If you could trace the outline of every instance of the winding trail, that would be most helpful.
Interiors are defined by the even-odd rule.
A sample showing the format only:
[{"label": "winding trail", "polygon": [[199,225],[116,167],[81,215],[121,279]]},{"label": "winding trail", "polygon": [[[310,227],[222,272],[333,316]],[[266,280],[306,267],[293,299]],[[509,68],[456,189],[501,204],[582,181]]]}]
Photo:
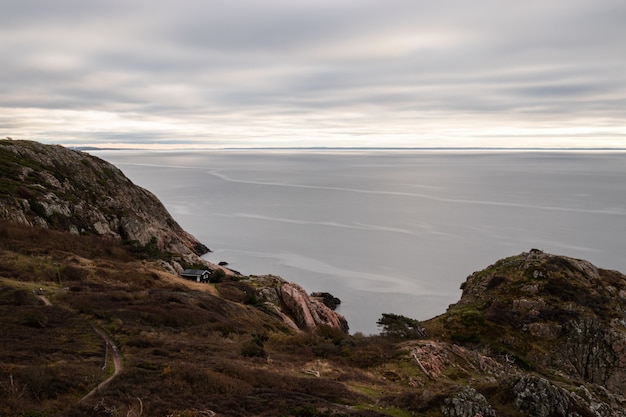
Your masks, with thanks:
[{"label": "winding trail", "polygon": [[[108,353],[109,347],[112,353],[114,369],[113,374],[99,384],[93,389],[79,400],[79,403],[83,403],[90,398],[96,393],[104,388],[116,377],[123,371],[123,363],[122,356],[118,348],[110,337],[103,331],[92,325],[94,331],[104,340]],[[38,296],[46,306],[53,306],[49,299],[44,295],[38,293]],[[107,360],[106,356],[104,360]]]},{"label": "winding trail", "polygon": [[114,368],[114,372],[110,377],[103,381],[88,393],[79,400],[79,403],[83,403],[90,398],[99,391],[106,387],[115,378],[123,371],[123,365],[122,356],[118,348],[109,336],[103,331],[93,326],[94,331],[100,335],[112,352]]},{"label": "winding trail", "polygon": [[46,296],[40,294],[38,296],[43,302],[46,306],[51,306],[53,305]]}]

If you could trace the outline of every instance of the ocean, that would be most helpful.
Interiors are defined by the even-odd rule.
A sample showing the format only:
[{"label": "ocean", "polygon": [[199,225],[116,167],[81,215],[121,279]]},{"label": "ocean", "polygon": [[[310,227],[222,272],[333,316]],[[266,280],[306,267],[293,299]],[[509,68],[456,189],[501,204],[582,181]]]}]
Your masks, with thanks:
[{"label": "ocean", "polygon": [[347,318],[351,333],[378,334],[376,322],[383,313],[395,313],[422,320],[441,314],[461,297],[460,286],[467,276],[503,258],[536,248],[551,253],[589,260],[598,267],[626,272],[626,152],[611,151],[390,150],[199,150],[189,151],[103,150],[89,152],[116,165],[136,184],[153,192],[185,230],[189,231],[213,251],[204,257],[213,262],[228,261],[229,267],[247,275],[275,274],[301,285],[309,292],[327,291],[343,301],[338,311]]}]

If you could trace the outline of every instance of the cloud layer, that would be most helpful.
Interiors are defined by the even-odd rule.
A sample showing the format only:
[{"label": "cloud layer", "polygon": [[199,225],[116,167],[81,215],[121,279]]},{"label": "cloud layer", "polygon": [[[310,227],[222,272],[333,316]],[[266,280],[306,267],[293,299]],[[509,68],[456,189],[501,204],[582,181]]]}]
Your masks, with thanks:
[{"label": "cloud layer", "polygon": [[0,51],[5,59],[0,67],[0,135],[70,144],[115,144],[177,146],[549,146],[626,147],[626,3],[621,0],[572,0],[511,2],[450,0],[445,2],[387,0],[295,1],[276,0],[218,1],[183,0],[151,2],[58,0],[51,2],[0,0]]}]

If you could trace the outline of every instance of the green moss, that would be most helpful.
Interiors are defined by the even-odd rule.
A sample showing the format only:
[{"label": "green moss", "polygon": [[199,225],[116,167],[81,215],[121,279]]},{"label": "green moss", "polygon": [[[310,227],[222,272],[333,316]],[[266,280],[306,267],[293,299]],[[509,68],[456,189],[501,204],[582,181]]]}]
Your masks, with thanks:
[{"label": "green moss", "polygon": [[379,413],[383,413],[386,415],[394,417],[412,417],[416,415],[409,411],[394,407],[385,407],[373,405],[362,405],[360,406],[356,406],[357,409],[374,411]]},{"label": "green moss", "polygon": [[471,333],[453,333],[450,337],[453,343],[462,345],[478,343],[481,341],[480,337],[477,333],[473,332]]},{"label": "green moss", "polygon": [[500,344],[492,344],[491,348],[495,355],[505,357],[507,361],[511,362],[522,369],[530,371],[535,369],[536,367],[535,363],[530,360],[523,355],[508,348]]},{"label": "green moss", "polygon": [[314,407],[309,405],[305,405],[293,409],[285,416],[294,417],[348,417],[349,414],[333,412],[335,411],[325,410],[321,411]]},{"label": "green moss", "polygon": [[468,327],[481,327],[485,325],[485,321],[483,313],[477,310],[470,310],[462,312],[459,316],[459,320],[462,325]]},{"label": "green moss", "polygon": [[122,242],[129,247],[132,254],[136,257],[140,259],[159,259],[168,260],[172,258],[174,254],[167,252],[161,251],[158,246],[158,243],[156,237],[152,236],[150,240],[146,243],[142,245],[139,241],[133,240],[129,240]]}]

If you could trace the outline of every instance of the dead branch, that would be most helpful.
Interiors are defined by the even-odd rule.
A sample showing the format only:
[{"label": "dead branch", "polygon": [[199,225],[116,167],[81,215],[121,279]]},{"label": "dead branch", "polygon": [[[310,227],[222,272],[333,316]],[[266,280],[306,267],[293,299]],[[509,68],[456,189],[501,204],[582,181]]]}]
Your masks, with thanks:
[{"label": "dead branch", "polygon": [[412,351],[412,356],[416,361],[418,365],[422,371],[428,378],[432,380],[433,378],[430,374],[425,368],[422,364],[420,360],[418,358],[415,350]]}]

